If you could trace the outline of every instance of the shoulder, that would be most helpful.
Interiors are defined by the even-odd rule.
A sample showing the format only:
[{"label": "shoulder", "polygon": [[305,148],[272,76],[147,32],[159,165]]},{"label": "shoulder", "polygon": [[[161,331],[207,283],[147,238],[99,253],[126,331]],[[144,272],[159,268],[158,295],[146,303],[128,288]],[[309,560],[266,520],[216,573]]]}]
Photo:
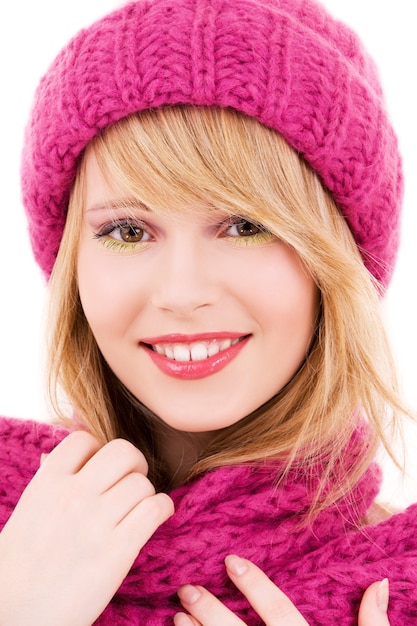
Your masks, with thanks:
[{"label": "shoulder", "polygon": [[21,494],[36,472],[39,466],[41,453],[48,453],[69,433],[63,428],[49,424],[26,420],[0,417],[0,528],[4,524],[19,499]]},{"label": "shoulder", "polygon": [[4,467],[4,464],[19,465],[31,465],[34,461],[36,466],[39,464],[39,457],[42,452],[49,452],[69,433],[64,428],[55,425],[28,420],[24,420],[0,417],[0,462]]}]

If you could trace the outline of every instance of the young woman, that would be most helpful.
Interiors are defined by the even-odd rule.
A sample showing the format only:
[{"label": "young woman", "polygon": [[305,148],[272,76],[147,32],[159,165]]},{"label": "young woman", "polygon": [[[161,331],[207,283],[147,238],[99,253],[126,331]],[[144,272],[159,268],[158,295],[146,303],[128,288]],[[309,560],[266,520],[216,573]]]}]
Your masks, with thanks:
[{"label": "young woman", "polygon": [[[413,624],[416,618],[417,507],[395,515],[375,504],[381,476],[372,459],[381,443],[390,453],[390,434],[405,411],[397,393],[394,371],[380,315],[380,298],[389,283],[397,250],[402,178],[396,139],[386,115],[374,65],[353,34],[311,1],[281,0],[141,0],[127,5],[81,33],[60,53],[39,86],[26,137],[21,176],[35,257],[50,281],[50,388],[61,426],[3,420],[0,558],[0,624],[193,624],[344,625],[377,626]],[[69,413],[63,410],[62,389],[70,405]]]}]

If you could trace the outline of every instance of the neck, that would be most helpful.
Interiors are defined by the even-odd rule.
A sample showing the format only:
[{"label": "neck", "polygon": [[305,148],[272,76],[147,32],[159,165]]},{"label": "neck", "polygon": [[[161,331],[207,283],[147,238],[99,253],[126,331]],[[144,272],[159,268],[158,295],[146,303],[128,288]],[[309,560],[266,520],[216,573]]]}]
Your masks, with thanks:
[{"label": "neck", "polygon": [[197,461],[201,454],[215,437],[217,432],[192,433],[175,430],[162,423],[158,425],[158,436],[157,434],[159,454],[166,464],[170,480],[170,486],[174,488],[183,483],[185,478],[192,467]]}]

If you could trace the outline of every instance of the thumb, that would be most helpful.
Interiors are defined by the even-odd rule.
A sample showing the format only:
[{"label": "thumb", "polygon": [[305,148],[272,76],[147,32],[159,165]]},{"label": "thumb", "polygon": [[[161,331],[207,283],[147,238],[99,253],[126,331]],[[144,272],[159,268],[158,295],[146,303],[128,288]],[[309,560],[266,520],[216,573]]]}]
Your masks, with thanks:
[{"label": "thumb", "polygon": [[358,626],[390,626],[387,614],[387,611],[389,599],[389,583],[387,577],[384,580],[374,583],[367,588],[362,599],[359,612]]}]

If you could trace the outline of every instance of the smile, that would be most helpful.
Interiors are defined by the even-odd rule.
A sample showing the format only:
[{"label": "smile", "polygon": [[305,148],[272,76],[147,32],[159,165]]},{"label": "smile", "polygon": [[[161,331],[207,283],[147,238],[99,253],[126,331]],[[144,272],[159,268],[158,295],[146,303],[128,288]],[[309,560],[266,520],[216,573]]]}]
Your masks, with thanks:
[{"label": "smile", "polygon": [[238,343],[243,338],[229,339],[214,339],[210,341],[201,341],[188,344],[184,343],[168,344],[159,343],[151,346],[153,350],[159,354],[168,358],[179,362],[198,361],[206,360],[207,358],[212,357]]},{"label": "smile", "polygon": [[228,365],[240,352],[249,340],[250,335],[230,335],[213,333],[202,336],[186,337],[177,335],[149,340],[144,340],[140,342],[156,366],[164,373],[173,377],[185,380],[192,380],[207,377],[219,371]]}]

